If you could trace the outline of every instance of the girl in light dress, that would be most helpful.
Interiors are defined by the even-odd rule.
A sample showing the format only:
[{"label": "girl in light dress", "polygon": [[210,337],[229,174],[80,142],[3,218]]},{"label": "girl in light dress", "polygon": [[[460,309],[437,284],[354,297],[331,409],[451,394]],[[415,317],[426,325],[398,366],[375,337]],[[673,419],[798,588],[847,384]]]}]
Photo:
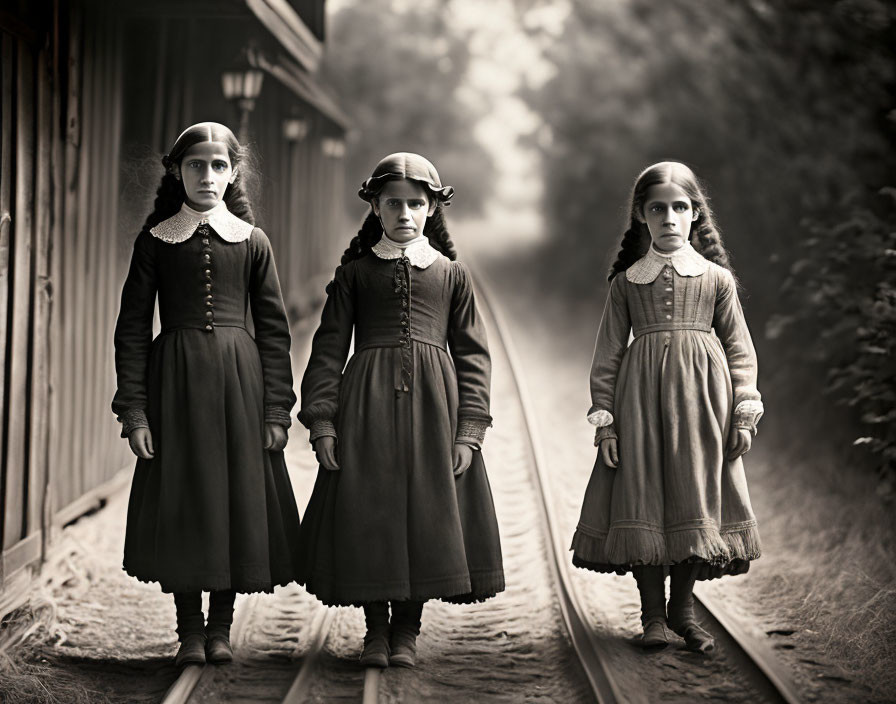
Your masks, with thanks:
[{"label": "girl in light dress", "polygon": [[[572,543],[573,565],[602,572],[634,573],[641,599],[643,646],[665,647],[673,631],[684,639],[687,648],[704,652],[713,648],[713,639],[694,619],[692,593],[695,580],[746,572],[750,561],[760,557],[760,540],[747,489],[742,457],[750,449],[763,408],[757,388],[757,360],[738,296],[738,287],[707,198],[691,169],[679,162],[662,162],[645,169],[635,182],[630,203],[630,222],[610,275],[610,289],[597,337],[590,379],[592,405],[588,417],[596,427],[595,445],[600,447]],[[666,607],[665,574],[671,574],[670,599]]]}]

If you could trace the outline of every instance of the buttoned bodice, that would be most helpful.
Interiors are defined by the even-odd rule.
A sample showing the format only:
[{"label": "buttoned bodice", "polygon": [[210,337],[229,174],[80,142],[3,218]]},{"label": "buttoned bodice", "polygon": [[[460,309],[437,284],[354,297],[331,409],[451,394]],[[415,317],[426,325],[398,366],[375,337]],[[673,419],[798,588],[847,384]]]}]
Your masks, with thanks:
[{"label": "buttoned bodice", "polygon": [[159,310],[163,332],[185,328],[197,328],[212,332],[215,326],[228,326],[245,327],[248,307],[253,258],[251,254],[252,238],[236,243],[223,241],[208,224],[199,226],[193,236],[181,243],[173,244],[154,239],[151,244],[155,250],[155,263],[158,286]]},{"label": "buttoned bodice", "polygon": [[666,265],[651,284],[634,284],[620,276],[619,285],[625,288],[625,298],[631,321],[632,332],[635,337],[651,332],[669,330],[694,329],[707,332],[712,329],[719,278],[724,275],[718,267],[709,269],[701,276],[682,276],[677,274],[672,267]]}]

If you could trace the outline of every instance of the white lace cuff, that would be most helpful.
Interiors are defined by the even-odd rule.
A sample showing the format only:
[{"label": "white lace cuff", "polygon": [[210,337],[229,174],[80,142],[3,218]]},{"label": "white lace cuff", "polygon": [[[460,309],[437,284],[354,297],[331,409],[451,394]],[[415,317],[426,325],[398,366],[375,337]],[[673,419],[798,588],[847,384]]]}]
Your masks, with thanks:
[{"label": "white lace cuff", "polygon": [[588,414],[587,418],[589,423],[599,428],[612,425],[614,421],[612,414],[608,411],[604,410],[598,410]]},{"label": "white lace cuff", "polygon": [[764,412],[764,408],[762,402],[757,400],[743,400],[736,407],[733,414],[733,420],[735,427],[739,428],[748,429],[755,436],[757,432],[757,425]]}]

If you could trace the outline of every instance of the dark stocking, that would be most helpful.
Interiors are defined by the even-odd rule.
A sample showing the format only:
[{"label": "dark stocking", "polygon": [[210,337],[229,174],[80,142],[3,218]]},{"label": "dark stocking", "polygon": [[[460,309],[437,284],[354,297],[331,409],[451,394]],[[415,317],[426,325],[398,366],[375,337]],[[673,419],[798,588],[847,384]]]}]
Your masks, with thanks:
[{"label": "dark stocking", "polygon": [[670,567],[671,576],[670,595],[668,610],[670,623],[678,624],[690,623],[695,621],[693,609],[693,590],[700,563],[681,563]]},{"label": "dark stocking", "polygon": [[182,592],[173,594],[176,610],[178,640],[183,641],[188,635],[197,634],[204,635],[204,619],[202,611],[201,592]]},{"label": "dark stocking", "polygon": [[393,631],[400,630],[407,633],[412,633],[414,636],[419,635],[421,624],[422,613],[424,602],[420,601],[391,601],[392,614],[391,625]]},{"label": "dark stocking", "polygon": [[218,635],[229,638],[230,630],[232,623],[234,610],[235,592],[231,590],[225,591],[213,591],[210,593],[208,618],[206,629],[207,636]]},{"label": "dark stocking", "polygon": [[363,606],[367,631],[365,638],[365,644],[373,637],[384,636],[388,636],[389,620],[389,608],[387,602],[367,602]]},{"label": "dark stocking", "polygon": [[670,628],[684,639],[688,649],[699,652],[708,652],[714,648],[714,640],[712,636],[697,624],[693,609],[693,589],[700,563],[683,563],[671,566],[671,588],[669,605],[668,624]]},{"label": "dark stocking", "polygon": [[641,600],[641,617],[642,625],[646,625],[651,620],[665,620],[666,613],[665,596],[665,580],[662,566],[649,565],[633,566],[632,571],[636,580]]}]

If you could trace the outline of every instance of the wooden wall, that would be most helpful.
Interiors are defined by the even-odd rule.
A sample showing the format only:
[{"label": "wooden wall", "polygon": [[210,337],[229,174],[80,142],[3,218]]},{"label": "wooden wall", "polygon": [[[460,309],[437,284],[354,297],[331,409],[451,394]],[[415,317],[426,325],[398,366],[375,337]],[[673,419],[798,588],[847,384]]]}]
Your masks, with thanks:
[{"label": "wooden wall", "polygon": [[127,262],[117,247],[120,150],[122,123],[122,40],[119,20],[114,13],[90,4],[71,9],[68,54],[64,177],[60,197],[63,207],[63,229],[54,249],[54,275],[58,290],[55,300],[52,346],[53,384],[51,462],[56,471],[52,485],[54,507],[63,522],[76,517],[91,500],[90,493],[131,462],[130,452],[120,437],[109,406],[115,387],[112,335],[120,294],[122,274]]},{"label": "wooden wall", "polygon": [[0,562],[0,608],[8,601],[12,585],[28,583],[32,563],[42,555],[46,538],[45,516],[50,509],[46,502],[49,477],[46,451],[48,432],[50,284],[49,253],[52,232],[58,231],[51,194],[58,185],[56,166],[59,159],[59,101],[54,96],[58,67],[50,43],[44,39],[54,16],[32,6],[19,23],[3,24],[0,39],[2,107],[0,114],[0,306],[0,406],[0,491],[2,495],[2,558]]}]

